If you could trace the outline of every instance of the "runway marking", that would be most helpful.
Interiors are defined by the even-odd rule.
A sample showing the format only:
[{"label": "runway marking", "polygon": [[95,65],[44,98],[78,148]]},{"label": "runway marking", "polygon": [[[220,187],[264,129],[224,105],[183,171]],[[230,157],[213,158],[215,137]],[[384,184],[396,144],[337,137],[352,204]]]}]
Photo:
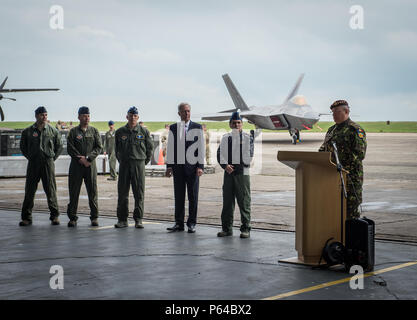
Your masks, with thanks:
[{"label": "runway marking", "polygon": [[[273,296],[262,299],[263,300],[276,300],[296,295],[307,292],[309,292],[336,285],[338,284],[345,283],[350,281],[354,275],[351,277],[345,278],[338,280],[321,284],[314,286],[309,287],[302,289],[289,292]],[[365,278],[371,276],[376,275],[395,270],[411,266],[417,264],[417,261],[410,262],[391,267],[371,272],[366,273],[356,279]]]},{"label": "runway marking", "polygon": [[[91,227],[88,229],[93,230],[101,230],[106,229],[115,228],[114,225],[110,225],[112,226],[96,227]],[[152,222],[143,222],[143,224],[160,224],[162,223]],[[128,224],[129,227],[135,226],[135,225],[133,222],[132,224]]]}]

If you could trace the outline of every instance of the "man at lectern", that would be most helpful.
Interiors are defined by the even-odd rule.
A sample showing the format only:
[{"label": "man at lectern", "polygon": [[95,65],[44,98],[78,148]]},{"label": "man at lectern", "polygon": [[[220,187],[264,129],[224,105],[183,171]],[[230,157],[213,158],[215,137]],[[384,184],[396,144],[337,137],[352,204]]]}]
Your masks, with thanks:
[{"label": "man at lectern", "polygon": [[346,187],[347,195],[347,219],[359,218],[360,214],[358,208],[362,201],[363,169],[362,161],[365,157],[367,145],[365,132],[361,126],[351,120],[349,116],[350,110],[348,103],[344,100],[337,100],[330,106],[335,124],[328,129],[324,142],[318,151],[330,152],[334,152],[333,141],[337,149],[340,162],[344,169],[348,171]]}]

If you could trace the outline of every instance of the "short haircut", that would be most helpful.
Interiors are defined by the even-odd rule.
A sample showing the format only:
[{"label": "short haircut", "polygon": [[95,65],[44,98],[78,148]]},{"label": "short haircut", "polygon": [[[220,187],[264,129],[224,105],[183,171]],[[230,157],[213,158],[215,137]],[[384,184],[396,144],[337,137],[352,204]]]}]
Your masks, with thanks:
[{"label": "short haircut", "polygon": [[191,110],[191,107],[189,103],[183,102],[179,104],[178,107],[178,112],[180,112],[182,108],[188,105],[190,108]]}]

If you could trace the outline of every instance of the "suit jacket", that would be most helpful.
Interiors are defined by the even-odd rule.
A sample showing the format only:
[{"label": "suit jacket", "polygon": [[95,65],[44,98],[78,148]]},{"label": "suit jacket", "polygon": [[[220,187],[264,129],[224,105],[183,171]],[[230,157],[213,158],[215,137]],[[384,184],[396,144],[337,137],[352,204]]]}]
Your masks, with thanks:
[{"label": "suit jacket", "polygon": [[[200,124],[190,121],[187,133],[186,140],[183,134],[178,135],[178,130],[183,130],[180,123],[171,124],[169,131],[167,147],[167,168],[175,168],[180,166],[184,166],[186,172],[189,173],[195,172],[197,168],[204,169],[205,146],[204,139],[204,135],[202,127]],[[179,124],[181,128],[177,128]],[[189,156],[186,156],[187,152]]]}]

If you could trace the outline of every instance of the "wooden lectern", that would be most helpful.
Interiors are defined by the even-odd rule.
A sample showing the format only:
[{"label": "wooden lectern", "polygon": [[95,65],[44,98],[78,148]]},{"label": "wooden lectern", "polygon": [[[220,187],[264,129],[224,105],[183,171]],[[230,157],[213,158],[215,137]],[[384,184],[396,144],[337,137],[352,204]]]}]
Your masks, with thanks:
[{"label": "wooden lectern", "polygon": [[[323,249],[327,240],[333,237],[335,241],[341,241],[341,185],[340,174],[337,170],[336,165],[331,161],[331,152],[278,151],[277,160],[296,170],[296,239],[295,247],[299,257],[290,258],[278,261],[281,262],[308,265],[318,265]],[[343,200],[343,226],[345,222],[346,212],[346,199]],[[343,175],[346,186],[346,175],[347,171],[344,170]]]}]

